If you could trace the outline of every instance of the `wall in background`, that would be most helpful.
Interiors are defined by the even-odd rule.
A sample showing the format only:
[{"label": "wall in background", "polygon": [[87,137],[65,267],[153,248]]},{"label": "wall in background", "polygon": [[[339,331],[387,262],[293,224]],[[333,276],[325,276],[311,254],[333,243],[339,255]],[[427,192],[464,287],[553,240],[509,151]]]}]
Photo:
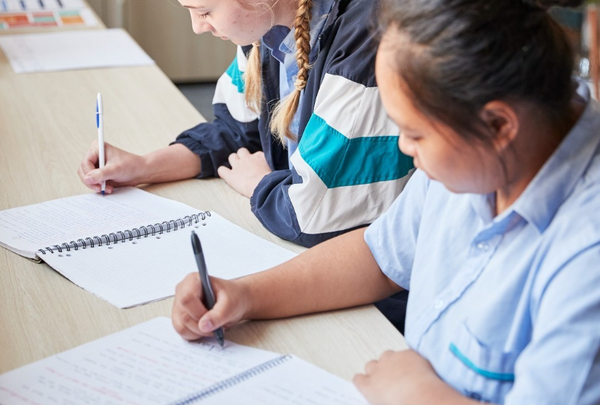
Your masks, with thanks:
[{"label": "wall in background", "polygon": [[108,27],[121,27],[125,28],[167,75],[173,82],[206,82],[215,81],[227,68],[235,56],[235,45],[230,42],[213,37],[210,33],[199,35],[194,34],[192,30],[189,12],[180,6],[177,0],[87,0]]}]

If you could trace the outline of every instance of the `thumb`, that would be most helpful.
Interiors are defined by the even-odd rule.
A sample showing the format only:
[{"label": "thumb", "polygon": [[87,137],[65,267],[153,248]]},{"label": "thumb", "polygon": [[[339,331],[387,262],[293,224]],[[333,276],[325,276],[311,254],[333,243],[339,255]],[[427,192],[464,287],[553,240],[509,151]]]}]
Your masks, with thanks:
[{"label": "thumb", "polygon": [[235,323],[234,314],[235,310],[229,304],[229,300],[224,296],[222,296],[211,310],[205,313],[200,319],[198,325],[201,332],[205,333],[209,333],[227,324]]},{"label": "thumb", "polygon": [[95,169],[88,172],[84,178],[84,180],[86,184],[93,185],[101,183],[102,181],[106,181],[106,177],[104,172],[105,167],[101,169]]},{"label": "thumb", "polygon": [[217,168],[217,173],[220,178],[226,181],[229,177],[229,175],[232,171],[231,169],[226,166],[221,166]]},{"label": "thumb", "polygon": [[116,165],[107,164],[102,168],[97,168],[91,171],[86,175],[85,180],[87,183],[88,181],[92,184],[99,184],[104,181],[115,181],[115,179],[119,177],[119,167]]},{"label": "thumb", "polygon": [[106,168],[100,169],[96,169],[91,171],[85,176],[83,180],[84,184],[97,192],[101,192],[101,184],[103,181],[107,181],[105,189],[106,194],[112,194],[113,190],[114,184],[107,182],[112,177],[107,173]]}]

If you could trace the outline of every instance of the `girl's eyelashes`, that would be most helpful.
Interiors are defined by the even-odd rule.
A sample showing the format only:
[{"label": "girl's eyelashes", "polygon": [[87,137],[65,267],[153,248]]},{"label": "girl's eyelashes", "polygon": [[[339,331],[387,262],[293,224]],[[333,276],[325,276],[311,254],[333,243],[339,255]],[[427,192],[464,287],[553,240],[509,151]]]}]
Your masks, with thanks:
[{"label": "girl's eyelashes", "polygon": [[401,132],[400,136],[404,136],[406,140],[407,139],[412,141],[416,141],[422,138],[421,137],[420,135],[405,132]]},{"label": "girl's eyelashes", "polygon": [[197,16],[199,18],[204,19],[208,17],[209,15],[209,13],[208,12],[204,13],[199,13],[198,11]]}]

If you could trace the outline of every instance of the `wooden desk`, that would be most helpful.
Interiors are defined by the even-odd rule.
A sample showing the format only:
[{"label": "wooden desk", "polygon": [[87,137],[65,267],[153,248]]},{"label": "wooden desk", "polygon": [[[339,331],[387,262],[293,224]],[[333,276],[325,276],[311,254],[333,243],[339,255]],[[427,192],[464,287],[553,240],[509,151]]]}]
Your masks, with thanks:
[{"label": "wooden desk", "polygon": [[[78,164],[92,141],[97,137],[95,122],[95,101],[97,92],[102,92],[105,105],[105,140],[129,151],[142,154],[166,145],[181,131],[200,122],[202,117],[157,67],[146,67],[88,70],[14,75],[4,55],[0,51],[0,210],[88,192],[76,175]],[[36,264],[5,249],[0,249],[0,373],[10,370],[160,315],[170,316],[172,298],[124,311],[116,308],[74,285],[44,264]],[[284,353],[293,353],[345,378],[362,370],[365,362],[387,349],[400,349],[405,346],[402,337],[372,305],[362,308],[284,320],[246,323],[227,332],[227,338],[239,343]],[[199,209],[215,210],[228,219],[261,236],[299,252],[301,248],[282,241],[267,232],[251,214],[248,200],[236,194],[220,179],[204,181],[192,180],[148,187],[148,191],[183,202]]]}]

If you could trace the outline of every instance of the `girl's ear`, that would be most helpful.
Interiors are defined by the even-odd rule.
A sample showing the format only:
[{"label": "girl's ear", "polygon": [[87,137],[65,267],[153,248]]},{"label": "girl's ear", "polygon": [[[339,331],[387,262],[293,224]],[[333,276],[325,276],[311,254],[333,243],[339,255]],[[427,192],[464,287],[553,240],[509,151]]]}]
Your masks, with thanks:
[{"label": "girl's ear", "polygon": [[495,149],[499,152],[504,151],[509,144],[515,139],[519,131],[520,124],[518,115],[513,107],[506,102],[498,101],[493,101],[488,103],[481,109],[480,118],[485,124],[489,131],[493,136],[493,142]]}]

